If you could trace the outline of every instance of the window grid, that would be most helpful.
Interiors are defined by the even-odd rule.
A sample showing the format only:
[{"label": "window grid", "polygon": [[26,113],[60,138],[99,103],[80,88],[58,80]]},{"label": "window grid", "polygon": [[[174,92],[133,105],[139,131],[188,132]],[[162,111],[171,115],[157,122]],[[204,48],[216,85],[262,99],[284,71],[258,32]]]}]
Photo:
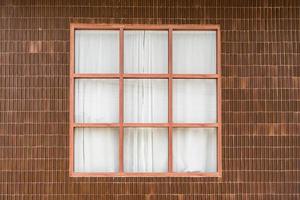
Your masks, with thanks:
[{"label": "window grid", "polygon": [[[221,68],[220,29],[219,25],[119,25],[97,24],[71,24],[70,27],[70,136],[70,146],[69,173],[71,177],[119,176],[201,176],[220,177],[222,172],[221,153]],[[95,173],[85,172],[74,172],[74,129],[81,127],[115,127],[119,128],[119,172],[99,172]],[[124,154],[123,156],[124,128],[127,127],[168,127],[168,172],[157,173],[153,172],[141,172],[131,173],[124,172],[123,160]],[[74,85],[75,79],[81,79],[79,78],[112,79],[119,79],[119,123],[75,123],[74,112]],[[173,172],[172,137],[173,127],[200,128],[217,128],[217,172]],[[215,79],[217,82],[217,123],[173,123],[172,86],[173,79]],[[124,30],[168,30],[168,74],[124,74]],[[168,79],[168,123],[124,123],[124,79]],[[173,30],[205,30],[216,31],[216,47],[217,70],[216,74],[173,74],[172,69],[173,65],[172,60],[172,51],[173,47],[172,42],[172,34]],[[75,51],[75,30],[119,30],[119,74],[101,74],[93,73],[85,74],[75,73]]]}]

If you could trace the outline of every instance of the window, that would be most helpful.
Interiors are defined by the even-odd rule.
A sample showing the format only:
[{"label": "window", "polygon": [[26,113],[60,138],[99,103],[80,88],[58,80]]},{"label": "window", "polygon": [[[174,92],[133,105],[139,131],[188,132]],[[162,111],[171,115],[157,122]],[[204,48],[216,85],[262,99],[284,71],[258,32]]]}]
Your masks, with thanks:
[{"label": "window", "polygon": [[70,176],[221,176],[221,109],[220,34],[219,25],[106,25],[101,24],[71,24],[70,41]]}]

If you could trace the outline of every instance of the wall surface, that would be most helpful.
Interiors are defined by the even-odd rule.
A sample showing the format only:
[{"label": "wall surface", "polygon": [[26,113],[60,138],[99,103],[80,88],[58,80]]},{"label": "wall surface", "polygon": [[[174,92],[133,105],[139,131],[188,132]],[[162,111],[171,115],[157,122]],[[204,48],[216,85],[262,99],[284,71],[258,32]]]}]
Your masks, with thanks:
[{"label": "wall surface", "polygon": [[[132,199],[140,200],[163,199],[244,199],[279,200],[300,199],[300,0],[206,0],[202,1],[156,0],[85,0],[0,0],[0,200],[25,200]],[[220,24],[222,32],[222,73],[223,137],[223,176],[219,178],[93,178],[70,178],[68,174],[69,138],[68,124],[69,104],[69,26],[71,22],[96,23],[184,24]]]}]

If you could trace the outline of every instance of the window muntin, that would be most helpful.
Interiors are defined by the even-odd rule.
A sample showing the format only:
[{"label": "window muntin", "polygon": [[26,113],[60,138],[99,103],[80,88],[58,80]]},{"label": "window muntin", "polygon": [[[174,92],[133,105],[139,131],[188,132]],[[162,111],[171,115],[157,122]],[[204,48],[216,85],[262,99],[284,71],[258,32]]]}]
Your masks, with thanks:
[{"label": "window muntin", "polygon": [[[179,26],[172,25],[164,26],[104,25],[94,25],[78,24],[71,26],[71,88],[70,95],[71,99],[70,112],[70,175],[75,176],[124,176],[128,175],[155,176],[219,176],[221,172],[221,118],[220,113],[221,109],[220,78],[220,34],[219,27],[214,25],[208,26]],[[118,169],[108,170],[101,169],[80,171],[76,170],[76,152],[74,152],[77,129],[87,129],[97,128],[114,128],[119,131],[118,144],[118,154],[113,154],[114,163],[118,163]],[[102,80],[99,82],[114,81],[112,92],[105,92],[117,98],[119,104],[116,106],[116,101],[112,99],[113,106],[108,105],[102,107],[112,107],[113,113],[111,119],[105,116],[103,121],[98,119],[75,121],[73,117],[77,115],[74,103],[74,96],[78,96],[76,89],[78,80]],[[102,69],[94,68],[77,70],[76,64],[76,49],[81,48],[76,43],[77,30],[84,35],[84,31],[99,31],[103,36],[110,32],[119,37],[112,44],[118,43],[118,49],[111,47],[110,59],[114,59],[114,54],[118,56],[118,70],[114,69],[114,64],[106,66]],[[167,106],[167,122],[165,114],[148,117],[131,117],[127,111],[131,104],[126,102],[127,96],[136,95],[136,90],[126,88],[126,83],[145,83],[141,88],[147,90],[147,82],[158,83],[159,81],[166,82],[168,88],[166,92],[166,83],[154,84],[160,89],[164,88],[154,107],[159,104],[161,113]],[[206,152],[203,157],[207,155],[214,156],[214,166],[206,169],[196,164],[196,168],[190,170],[175,162],[183,157],[173,153],[186,145],[177,139],[183,136],[182,132],[186,132],[187,139],[189,135],[196,138],[214,138],[214,143],[208,148],[210,152]],[[136,138],[140,137],[138,133],[145,135],[157,135],[151,138],[161,138],[154,143],[153,147],[157,144],[164,144],[162,149],[167,149],[164,159],[155,158],[158,167],[146,168],[142,170],[134,167],[140,165],[138,160],[130,160],[126,152],[130,152],[126,144],[132,144],[129,136],[137,134]],[[197,103],[196,99],[209,94],[202,102],[207,102],[208,106],[198,106],[194,109],[192,104],[185,100],[184,96],[180,98],[177,93],[181,93],[183,88],[192,86],[191,91],[187,93],[192,97],[187,99]],[[188,37],[192,34],[195,38],[199,34],[208,40],[193,38],[192,45],[198,45],[202,42],[206,44],[208,52],[212,52],[208,59],[206,50],[198,47],[188,48],[182,43],[183,37]],[[190,106],[189,110],[194,110],[193,114],[189,119],[181,118],[185,111],[179,107],[182,98],[186,106]],[[191,55],[187,52],[198,50],[206,55],[199,61],[194,51]],[[209,109],[208,118],[194,114]],[[132,105],[130,111],[140,109],[137,105]],[[197,83],[204,85],[202,89],[197,87]],[[173,57],[180,54],[182,59]],[[136,53],[140,59],[133,58]],[[115,63],[115,61],[104,61],[108,63]],[[158,103],[165,101],[167,96],[167,103]],[[167,129],[167,145],[165,141]],[[96,115],[103,115],[95,111]],[[94,55],[87,52],[85,55]],[[184,49],[178,51],[177,47]],[[194,91],[198,92],[195,97]],[[210,89],[205,88],[206,84]],[[187,156],[183,151],[182,155]],[[180,64],[185,66],[180,68]]]}]

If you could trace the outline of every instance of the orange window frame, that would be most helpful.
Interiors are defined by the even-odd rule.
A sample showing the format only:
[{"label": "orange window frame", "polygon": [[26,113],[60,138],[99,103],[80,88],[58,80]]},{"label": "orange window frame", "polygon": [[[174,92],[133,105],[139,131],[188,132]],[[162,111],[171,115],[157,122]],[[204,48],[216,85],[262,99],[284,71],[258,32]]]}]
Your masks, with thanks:
[{"label": "orange window frame", "polygon": [[[72,177],[96,177],[111,176],[115,177],[130,176],[156,176],[195,177],[221,177],[222,173],[222,142],[221,131],[222,127],[221,118],[221,34],[219,25],[141,25],[107,24],[90,24],[72,23],[70,26],[70,103],[69,118],[70,122],[69,137],[69,175]],[[168,128],[168,172],[159,173],[151,172],[144,172],[128,173],[123,171],[123,135],[124,127],[164,127]],[[74,129],[80,127],[115,127],[119,128],[119,172],[74,172]],[[92,78],[119,79],[119,123],[75,123],[74,116],[74,81],[81,78]],[[173,127],[188,127],[217,128],[217,172],[173,172],[172,137]],[[217,123],[173,123],[172,102],[172,79],[215,79],[217,82]],[[124,108],[124,79],[143,79],[141,78],[154,79],[168,79],[168,123],[124,123]],[[168,74],[124,74],[124,30],[164,30],[168,31]],[[216,61],[217,65],[216,74],[173,74],[172,71],[172,34],[173,30],[205,30],[216,31]],[[75,73],[75,30],[119,30],[119,74],[98,74],[94,73],[86,74]]]}]

